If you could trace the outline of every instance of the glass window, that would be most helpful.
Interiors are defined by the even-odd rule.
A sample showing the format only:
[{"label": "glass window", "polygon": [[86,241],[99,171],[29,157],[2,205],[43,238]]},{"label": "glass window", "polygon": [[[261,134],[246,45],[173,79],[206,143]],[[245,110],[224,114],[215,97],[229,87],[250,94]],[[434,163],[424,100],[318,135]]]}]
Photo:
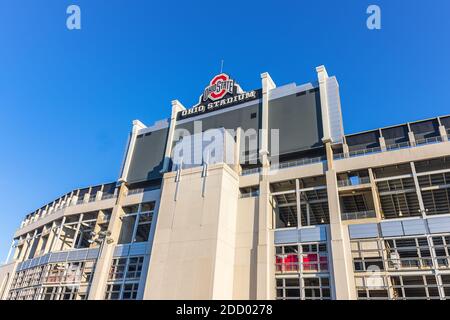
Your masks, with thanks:
[{"label": "glass window", "polygon": [[155,206],[155,202],[149,202],[145,203],[142,203],[141,208],[141,212],[146,212],[153,211]]},{"label": "glass window", "polygon": [[129,205],[131,206],[127,206],[123,207],[123,212],[124,210],[125,214],[133,214],[138,212],[139,206],[140,205]]},{"label": "glass window", "polygon": [[115,300],[120,299],[121,284],[108,284],[107,287],[105,295],[105,299],[108,300]]},{"label": "glass window", "polygon": [[139,216],[139,220],[135,238],[135,242],[144,242],[148,241],[149,237],[150,228],[151,228],[152,217],[152,213],[148,213],[146,214],[140,214]]},{"label": "glass window", "polygon": [[142,257],[133,257],[129,258],[128,269],[127,268],[126,278],[129,279],[135,279],[135,278],[139,279],[141,275],[142,268],[144,257],[140,256]]},{"label": "glass window", "polygon": [[138,288],[138,283],[126,283],[125,285],[124,283],[122,299],[125,300],[135,300],[137,296]]},{"label": "glass window", "polygon": [[119,280],[123,278],[125,273],[127,258],[115,258],[117,259],[113,259],[113,260],[109,275],[109,280]]},{"label": "glass window", "polygon": [[118,244],[123,244],[130,243],[132,239],[134,228],[134,227],[136,220],[136,216],[123,216],[122,221],[122,225],[120,234]]}]

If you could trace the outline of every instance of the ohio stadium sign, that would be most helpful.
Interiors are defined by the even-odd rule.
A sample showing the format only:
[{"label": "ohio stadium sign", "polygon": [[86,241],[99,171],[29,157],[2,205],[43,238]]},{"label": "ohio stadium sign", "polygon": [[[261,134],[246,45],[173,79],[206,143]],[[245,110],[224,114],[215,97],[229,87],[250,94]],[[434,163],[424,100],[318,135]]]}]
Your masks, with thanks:
[{"label": "ohio stadium sign", "polygon": [[226,74],[222,73],[215,76],[210,82],[199,99],[199,103],[193,107],[179,112],[179,118],[181,119],[224,108],[244,102],[256,99],[259,97],[259,91],[254,90],[248,92],[244,92],[237,83]]}]

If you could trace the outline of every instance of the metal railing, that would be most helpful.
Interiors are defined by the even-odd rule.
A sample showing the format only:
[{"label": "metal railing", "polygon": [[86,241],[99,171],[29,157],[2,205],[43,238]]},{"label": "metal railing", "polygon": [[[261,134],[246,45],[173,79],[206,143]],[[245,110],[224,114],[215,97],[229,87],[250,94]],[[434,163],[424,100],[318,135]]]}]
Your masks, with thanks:
[{"label": "metal railing", "polygon": [[[303,159],[295,160],[291,161],[281,162],[276,165],[271,165],[271,170],[282,169],[294,167],[301,166],[318,163],[325,161],[326,161],[326,157],[322,156],[324,157],[319,157]],[[241,175],[242,176],[254,174],[261,172],[261,168],[251,168],[253,169],[248,169],[242,170]]]},{"label": "metal railing", "polygon": [[149,191],[155,190],[158,188],[152,187],[148,187],[144,188],[139,188],[128,190],[127,195],[132,195],[142,193]]},{"label": "metal railing", "polygon": [[136,188],[138,189],[134,189],[128,190],[127,195],[130,195],[142,193],[144,192],[144,188]]},{"label": "metal railing", "polygon": [[115,194],[106,193],[105,192],[102,196],[101,200],[105,200],[113,198],[117,197],[116,196]]},{"label": "metal railing", "polygon": [[259,191],[254,191],[252,192],[240,194],[239,198],[243,198],[258,197],[259,195]]},{"label": "metal railing", "polygon": [[351,212],[341,213],[341,219],[345,221],[348,220],[354,220],[371,218],[375,218],[376,216],[376,214],[374,210],[369,210],[367,211],[355,212]]},{"label": "metal railing", "polygon": [[410,142],[408,141],[404,142],[398,143],[387,145],[386,147],[387,151],[396,150],[406,148],[410,148],[412,146]]},{"label": "metal railing", "polygon": [[344,180],[339,180],[338,183],[338,187],[357,186],[357,185],[366,184],[370,183],[370,178],[368,177],[360,177],[356,180],[352,180],[348,179]]},{"label": "metal railing", "polygon": [[317,157],[315,158],[310,158],[297,160],[284,162],[279,163],[278,166],[273,166],[272,165],[271,170],[276,169],[282,169],[287,168],[300,166],[312,164],[322,162],[326,160],[326,157]]},{"label": "metal railing", "polygon": [[260,168],[253,168],[251,169],[246,169],[242,170],[241,175],[242,176],[244,176],[258,173],[260,172]]},{"label": "metal railing", "polygon": [[[443,138],[441,136],[432,137],[423,139],[416,140],[414,144],[408,141],[399,143],[391,144],[386,146],[386,151],[390,151],[420,146],[437,143],[443,142]],[[352,151],[347,154],[343,153],[336,154],[333,156],[334,160],[340,160],[346,158],[350,158],[359,156],[363,156],[369,154],[378,153],[383,151],[380,146],[379,147],[371,148]],[[450,134],[450,130],[448,130],[449,135]]]},{"label": "metal railing", "polygon": [[388,268],[397,270],[402,269],[428,269],[433,267],[433,263],[432,258],[401,258],[397,259],[394,259],[388,260]]},{"label": "metal railing", "polygon": [[416,145],[423,145],[437,143],[442,142],[442,137],[440,136],[435,136],[437,137],[433,137],[417,140],[416,141]]},{"label": "metal railing", "polygon": [[[363,156],[369,154],[377,153],[382,152],[382,151],[381,147],[376,147],[372,148],[365,149],[350,151],[347,155],[347,157],[354,157]],[[332,157],[336,160],[339,160],[345,158],[346,158],[346,154],[342,153],[341,154],[337,154]]]}]

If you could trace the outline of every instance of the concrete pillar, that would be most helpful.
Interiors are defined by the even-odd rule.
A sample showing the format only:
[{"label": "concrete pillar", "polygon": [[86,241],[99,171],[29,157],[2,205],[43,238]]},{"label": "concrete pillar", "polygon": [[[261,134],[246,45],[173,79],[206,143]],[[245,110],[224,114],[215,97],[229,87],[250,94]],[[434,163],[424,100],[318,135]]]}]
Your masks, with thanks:
[{"label": "concrete pillar", "polygon": [[442,139],[442,141],[448,141],[448,137],[446,129],[443,125],[440,125],[439,128],[439,132]]},{"label": "concrete pillar", "polygon": [[266,72],[261,74],[262,84],[262,101],[261,128],[259,148],[259,152],[260,160],[264,168],[269,166],[268,158],[269,152],[268,146],[269,122],[269,94],[271,89],[277,88],[269,73]]},{"label": "concrete pillar", "polygon": [[345,142],[343,145],[343,149],[344,157],[346,157],[346,159],[349,155],[349,149],[347,144]]},{"label": "concrete pillar", "polygon": [[111,233],[110,237],[114,242],[108,243],[105,238],[100,247],[99,255],[94,272],[88,299],[91,300],[99,300],[103,299],[109,272],[109,268],[112,261],[115,246],[117,245],[118,240],[122,223],[120,217],[124,214],[121,205],[124,198],[126,197],[128,189],[126,185],[122,184],[120,188],[116,204],[113,209],[110,222],[107,230]]},{"label": "concrete pillar", "polygon": [[[297,228],[299,228],[302,226],[301,213],[301,198],[300,187],[300,183],[299,179],[295,179],[296,189],[296,199],[297,217]],[[307,208],[309,208],[308,205]]]},{"label": "concrete pillar", "polygon": [[369,174],[369,178],[371,187],[371,191],[374,205],[374,209],[376,214],[377,219],[382,220],[383,217],[381,211],[381,206],[377,190],[377,188],[374,177],[372,168],[369,168],[368,170]]},{"label": "concrete pillar", "polygon": [[411,145],[411,146],[415,146],[416,144],[416,142],[415,137],[413,132],[409,131],[408,134],[408,138]]},{"label": "concrete pillar", "polygon": [[48,235],[48,239],[45,247],[41,249],[43,250],[43,254],[49,253],[53,242],[56,235],[54,230],[56,225],[54,220],[52,223],[52,226],[50,227],[50,231]]},{"label": "concrete pillar", "polygon": [[234,145],[234,161],[233,168],[234,166],[234,171],[238,173],[238,176],[241,172],[242,168],[241,169],[240,158],[241,138],[242,131],[241,127],[238,127],[236,131],[236,141]]},{"label": "concrete pillar", "polygon": [[[349,300],[356,299],[356,291],[354,279],[350,242],[346,226],[342,224],[340,206],[339,195],[337,183],[337,174],[333,167],[333,162],[328,163],[328,169],[326,173],[327,192],[330,218],[330,247],[331,255],[330,253],[332,268],[332,277],[334,285],[334,298],[340,300]],[[327,142],[325,146],[327,153],[327,158],[332,157],[331,143]]]},{"label": "concrete pillar", "polygon": [[414,162],[410,162],[411,169],[415,186],[416,192],[418,199],[420,209],[422,213],[425,213],[425,209],[423,200],[421,194],[420,186],[418,180]]},{"label": "concrete pillar", "polygon": [[99,190],[101,191],[97,191],[95,201],[99,201],[101,200],[103,195],[103,191]]},{"label": "concrete pillar", "polygon": [[387,150],[387,149],[384,137],[379,137],[379,141],[380,147],[383,152]]},{"label": "concrete pillar", "polygon": [[320,95],[323,130],[324,137],[322,138],[325,140],[331,140],[331,133],[329,119],[329,112],[328,97],[327,86],[328,74],[326,70],[325,66],[321,65],[316,68],[318,78]]},{"label": "concrete pillar", "polygon": [[256,277],[256,298],[259,300],[275,299],[276,295],[275,290],[275,255],[273,234],[272,217],[272,209],[269,201],[270,197],[270,189],[269,182],[266,175],[262,174],[259,186],[260,190],[259,200],[258,235]]},{"label": "concrete pillar", "polygon": [[120,178],[119,177],[119,182],[125,182],[127,176],[131,161],[137,136],[139,131],[142,129],[146,128],[146,127],[143,123],[138,120],[134,120],[133,123],[132,131],[128,142],[127,150],[125,154]]},{"label": "concrete pillar", "polygon": [[269,153],[268,148],[269,118],[269,91],[277,87],[268,73],[261,73],[262,85],[262,113],[261,117],[262,121],[259,148],[259,154],[262,165],[262,173],[260,176],[259,193],[259,199],[258,236],[256,277],[257,281],[256,288],[256,298],[260,300],[275,299],[275,268],[274,247],[272,227],[272,209],[269,201],[270,197],[270,187],[268,179],[268,175],[270,170],[270,164],[268,160]]},{"label": "concrete pillar", "polygon": [[65,222],[66,217],[64,216],[62,219],[61,223],[56,232],[56,236],[52,242],[50,249],[50,252],[53,252],[57,243],[59,243],[60,236]]},{"label": "concrete pillar", "polygon": [[178,112],[179,112],[186,109],[185,108],[178,100],[173,100],[172,103],[172,109],[170,121],[169,125],[169,129],[168,136],[166,144],[164,161],[163,163],[163,167],[160,173],[164,173],[168,171],[171,157],[173,139],[176,126]]}]

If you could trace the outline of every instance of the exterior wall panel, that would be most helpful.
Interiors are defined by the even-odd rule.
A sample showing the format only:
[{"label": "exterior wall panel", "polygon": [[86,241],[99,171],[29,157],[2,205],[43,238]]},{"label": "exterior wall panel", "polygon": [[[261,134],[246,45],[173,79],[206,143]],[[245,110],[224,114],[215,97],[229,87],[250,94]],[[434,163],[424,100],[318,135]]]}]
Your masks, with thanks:
[{"label": "exterior wall panel", "polygon": [[168,129],[165,128],[160,130],[154,131],[149,134],[138,135],[134,149],[130,166],[128,173],[127,180],[129,183],[149,180],[159,179],[163,176],[159,173],[163,166],[164,155],[165,151]]},{"label": "exterior wall panel", "polygon": [[[279,129],[279,142],[280,140],[279,151],[280,155],[321,147],[323,145],[321,140],[323,136],[322,119],[320,101],[320,95],[318,89],[314,89],[300,93],[289,95],[269,101],[269,130],[275,129]],[[270,133],[269,135],[269,148],[271,145]]]}]

